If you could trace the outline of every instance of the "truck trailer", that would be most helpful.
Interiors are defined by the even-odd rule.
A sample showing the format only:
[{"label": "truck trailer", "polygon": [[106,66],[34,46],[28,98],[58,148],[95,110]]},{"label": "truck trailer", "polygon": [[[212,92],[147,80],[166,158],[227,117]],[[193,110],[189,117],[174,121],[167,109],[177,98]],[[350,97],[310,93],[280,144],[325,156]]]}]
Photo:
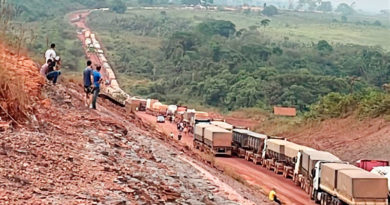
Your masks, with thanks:
[{"label": "truck trailer", "polygon": [[320,151],[312,149],[307,149],[305,150],[300,150],[300,151],[297,156],[297,161],[295,165],[293,181],[297,184],[301,186],[301,188],[305,190],[309,195],[312,195],[313,187],[314,174],[315,166],[318,162],[335,162],[339,163],[342,162],[339,158],[332,154],[328,152]]},{"label": "truck trailer", "polygon": [[213,126],[208,123],[198,123],[195,127],[193,141],[193,145],[196,149],[200,149],[203,150],[204,138],[205,127]]},{"label": "truck trailer", "polygon": [[[211,124],[218,127],[225,129],[229,131],[233,131],[234,126],[228,123],[221,121],[211,121],[210,124]],[[207,118],[208,120],[208,115]]]},{"label": "truck trailer", "polygon": [[204,145],[208,147],[211,153],[215,155],[224,155],[231,156],[232,154],[232,132],[229,131],[215,126],[209,126],[205,128],[204,133]]}]

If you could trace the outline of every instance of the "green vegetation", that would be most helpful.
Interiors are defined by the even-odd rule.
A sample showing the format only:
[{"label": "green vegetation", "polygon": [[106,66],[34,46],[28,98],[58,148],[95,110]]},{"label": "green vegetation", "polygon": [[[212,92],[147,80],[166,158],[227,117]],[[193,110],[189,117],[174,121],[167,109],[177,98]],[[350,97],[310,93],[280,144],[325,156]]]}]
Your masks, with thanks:
[{"label": "green vegetation", "polygon": [[309,118],[322,119],[338,117],[342,117],[351,114],[355,112],[361,117],[378,117],[384,115],[390,115],[390,95],[376,90],[371,89],[367,89],[357,93],[349,94],[331,93],[321,98],[317,103],[313,104],[310,108],[310,112],[305,113],[305,117]]},{"label": "green vegetation", "polygon": [[[184,103],[201,106],[216,106],[226,110],[234,110],[247,107],[254,107],[270,110],[272,105],[294,106],[311,117],[321,118],[338,116],[350,112],[345,105],[358,109],[361,116],[376,116],[386,108],[387,95],[378,90],[381,86],[389,81],[390,63],[390,45],[385,37],[389,31],[389,25],[385,13],[381,16],[364,16],[357,14],[349,5],[340,5],[336,8],[337,13],[329,13],[333,7],[328,1],[300,0],[297,9],[323,11],[319,13],[308,13],[280,10],[268,4],[263,12],[186,11],[173,9],[159,10],[126,10],[127,6],[166,4],[201,4],[205,6],[213,4],[221,4],[222,0],[217,1],[115,0],[59,0],[54,7],[42,0],[31,2],[11,0],[19,20],[19,29],[12,32],[29,33],[24,42],[40,61],[48,45],[52,42],[56,43],[58,52],[63,58],[64,68],[68,71],[79,71],[84,65],[83,53],[74,28],[68,24],[66,13],[76,9],[110,7],[113,12],[94,13],[88,22],[98,33],[109,53],[108,58],[120,74],[119,81],[131,94],[157,98],[168,103]],[[369,103],[372,98],[382,102],[382,104]],[[373,106],[375,111],[370,111],[369,106]]]},{"label": "green vegetation", "polygon": [[[186,12],[171,10],[159,11],[133,10],[120,16],[111,13],[100,13],[92,16],[89,23],[101,35],[116,69],[129,78],[123,77],[120,81],[125,84],[128,91],[134,94],[157,98],[168,103],[185,103],[215,106],[230,110],[246,107],[258,107],[264,109],[270,109],[272,105],[295,106],[301,111],[316,110],[310,105],[332,92],[342,96],[359,92],[367,88],[381,86],[389,81],[390,57],[388,52],[379,47],[369,46],[376,41],[384,41],[383,35],[389,28],[340,23],[333,22],[334,15],[287,12],[272,17],[272,21],[256,14],[246,14],[223,12],[191,11]],[[350,16],[355,20],[363,17]],[[381,43],[387,49],[388,44]],[[382,36],[377,38],[378,31]],[[140,79],[145,79],[139,85]]]},{"label": "green vegetation", "polygon": [[262,12],[264,15],[269,16],[273,16],[278,14],[278,11],[276,7],[272,5],[268,6],[266,6]]}]

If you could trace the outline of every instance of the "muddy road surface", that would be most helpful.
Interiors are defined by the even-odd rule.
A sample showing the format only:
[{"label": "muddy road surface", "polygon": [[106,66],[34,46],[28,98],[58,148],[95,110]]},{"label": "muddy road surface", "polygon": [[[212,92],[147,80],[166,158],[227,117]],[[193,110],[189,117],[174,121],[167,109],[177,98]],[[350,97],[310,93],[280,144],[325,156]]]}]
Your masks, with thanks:
[{"label": "muddy road surface", "polygon": [[[264,193],[268,193],[272,188],[276,188],[278,195],[285,204],[314,204],[306,193],[293,183],[292,181],[274,173],[258,165],[252,163],[240,158],[230,157],[232,158],[222,157],[216,157],[215,160],[217,166],[221,166],[222,169],[227,169],[234,172],[237,175],[243,178],[247,182],[252,185],[260,187]],[[178,132],[176,124],[167,121],[164,123],[156,123],[156,116],[149,115],[144,112],[138,112],[135,114],[148,123],[150,123],[158,130],[164,133],[168,136],[172,132],[175,136],[171,143],[175,143],[192,148],[192,144],[193,140],[192,135],[184,135],[181,141],[176,140]]]}]

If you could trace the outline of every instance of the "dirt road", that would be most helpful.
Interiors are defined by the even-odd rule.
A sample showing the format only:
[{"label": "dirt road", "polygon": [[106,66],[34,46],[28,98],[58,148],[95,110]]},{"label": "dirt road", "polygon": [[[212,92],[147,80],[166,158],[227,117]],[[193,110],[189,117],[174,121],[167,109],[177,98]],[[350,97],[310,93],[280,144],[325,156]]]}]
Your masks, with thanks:
[{"label": "dirt road", "polygon": [[[283,178],[281,175],[277,175],[271,172],[260,166],[239,158],[235,158],[215,157],[216,164],[221,165],[232,170],[241,177],[245,179],[249,184],[255,185],[260,187],[267,192],[274,187],[277,189],[278,195],[284,203],[289,204],[314,204],[306,193],[294,184],[291,180]],[[173,132],[175,136],[175,143],[178,143],[177,138],[178,130],[177,132],[176,124],[173,124],[167,121],[164,123],[156,123],[156,117],[145,113],[146,112],[138,112],[135,114],[146,122],[154,125],[159,132],[164,132],[168,137],[171,132]],[[181,142],[182,144],[192,148],[192,135],[184,135]]]},{"label": "dirt road", "polygon": [[[277,188],[279,197],[287,204],[312,204],[308,196],[300,189],[289,180],[287,180],[282,177],[269,172],[260,166],[257,166],[242,159],[236,158],[216,158],[216,162],[221,165],[230,169],[234,170],[234,172],[244,178],[247,182],[260,187],[267,192],[273,187]],[[156,117],[145,113],[146,112],[137,112],[137,116],[144,120],[146,122],[151,124],[159,131],[165,133],[168,138],[171,132],[175,135],[174,139],[170,142],[178,143],[177,137],[178,131],[175,124],[167,121],[164,123],[156,123]],[[82,19],[74,24],[80,29],[85,29],[90,30],[85,23],[85,18],[89,15],[89,11],[82,11],[71,14],[71,19],[80,15]],[[189,135],[184,135],[180,143],[189,147],[192,148],[192,135],[188,134]],[[95,63],[100,64],[99,58],[96,54],[87,52],[87,48],[83,45],[87,56]],[[83,43],[85,40],[85,36],[79,33],[78,37]]]}]

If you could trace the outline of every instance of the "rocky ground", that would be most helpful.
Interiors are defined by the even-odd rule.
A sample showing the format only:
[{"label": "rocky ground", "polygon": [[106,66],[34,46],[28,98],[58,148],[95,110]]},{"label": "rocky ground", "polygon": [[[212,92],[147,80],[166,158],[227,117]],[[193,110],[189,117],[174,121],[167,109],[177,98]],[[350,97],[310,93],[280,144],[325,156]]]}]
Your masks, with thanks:
[{"label": "rocky ground", "polygon": [[[82,102],[83,97],[80,84],[64,81],[57,85],[45,85],[42,91],[43,99],[36,105],[36,112],[30,117],[34,120],[23,128],[19,127],[0,132],[0,204],[7,204],[266,204],[266,198],[260,194],[254,194],[244,186],[210,168],[200,168],[206,166],[189,158],[189,155],[158,138],[161,134],[144,124],[132,114],[106,100],[100,99],[100,105],[96,111],[86,108]],[[223,180],[218,183],[211,179],[220,176]],[[196,169],[191,163],[198,164]],[[211,177],[205,177],[211,173]]]}]

